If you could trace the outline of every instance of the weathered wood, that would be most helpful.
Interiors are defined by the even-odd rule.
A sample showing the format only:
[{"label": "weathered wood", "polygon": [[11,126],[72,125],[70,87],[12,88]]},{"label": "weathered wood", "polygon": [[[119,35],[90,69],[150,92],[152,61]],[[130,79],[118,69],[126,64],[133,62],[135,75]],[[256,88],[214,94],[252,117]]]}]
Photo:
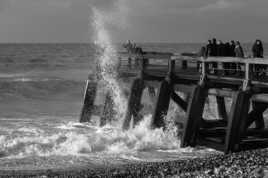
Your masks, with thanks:
[{"label": "weathered wood", "polygon": [[239,144],[244,136],[245,136],[246,128],[246,120],[248,113],[250,104],[250,100],[251,94],[247,91],[239,91],[235,94],[231,108],[230,117],[228,121],[228,125],[227,130],[225,142],[225,153],[234,152],[239,150]]},{"label": "weathered wood", "polygon": [[179,96],[174,92],[176,91],[172,91],[171,93],[171,97],[174,102],[178,105],[186,112],[187,111],[188,103],[185,101]]},{"label": "weathered wood", "polygon": [[222,140],[218,138],[218,140],[214,138],[213,140],[208,138],[203,139],[203,138],[197,140],[198,145],[203,146],[204,146],[215,149],[220,151],[224,151],[224,147],[222,143]]},{"label": "weathered wood", "polygon": [[251,100],[255,102],[266,103],[268,103],[268,94],[257,94],[253,96]]},{"label": "weathered wood", "polygon": [[111,123],[111,122],[115,115],[116,114],[114,110],[114,103],[111,95],[109,91],[106,95],[105,102],[102,115],[100,121],[100,125],[101,127],[106,125],[107,123]]},{"label": "weathered wood", "polygon": [[141,108],[141,99],[144,88],[144,82],[143,80],[138,78],[139,79],[135,79],[132,85],[131,90],[130,96],[128,102],[127,110],[126,115],[124,119],[123,125],[123,129],[125,130],[129,129],[131,120],[132,116],[134,120],[134,123],[136,123],[140,121],[139,114],[139,112]]},{"label": "weathered wood", "polygon": [[209,89],[209,95],[219,96],[222,97],[226,97],[231,98],[233,95],[234,91],[230,89],[218,89],[212,88],[214,89]]},{"label": "weathered wood", "polygon": [[203,119],[201,123],[201,126],[200,127],[208,129],[210,128],[225,127],[227,126],[227,121],[223,120],[205,120]]},{"label": "weathered wood", "polygon": [[[253,103],[268,102],[268,97],[263,96],[268,92],[268,76],[261,78],[253,78],[253,68],[254,64],[263,64],[268,66],[268,61],[265,59],[248,59],[224,57],[210,57],[206,59],[196,57],[168,55],[164,58],[169,59],[169,63],[165,62],[165,64],[150,59],[153,59],[162,56],[156,53],[143,53],[135,56],[140,58],[151,60],[150,63],[147,63],[146,60],[142,60],[143,63],[140,68],[141,74],[136,70],[137,76],[141,77],[146,83],[153,83],[154,88],[161,83],[153,116],[152,127],[163,127],[165,124],[163,119],[167,114],[170,98],[182,107],[183,111],[187,109],[187,118],[181,144],[183,147],[188,146],[195,146],[198,139],[198,144],[203,144],[209,147],[213,147],[226,152],[226,153],[241,150],[243,145],[248,148],[252,148],[257,145],[250,145],[255,143],[259,144],[267,142],[261,141],[257,138],[268,138],[268,130],[246,130],[248,124],[259,118],[263,119],[262,114],[268,106],[267,104],[253,106],[253,111],[248,115],[251,93],[258,94],[252,98]],[[209,122],[202,119],[205,100],[208,94],[217,96],[217,104],[220,121],[213,121]],[[180,85],[193,86],[199,82],[199,85],[193,91],[192,99],[188,103],[176,94],[173,89],[187,93],[192,89],[180,89]],[[235,72],[237,75],[221,71],[230,69],[224,67],[226,63],[239,65],[242,68]],[[224,97],[234,97],[230,113],[228,118],[225,104]],[[202,71],[195,69],[198,62],[202,65]],[[215,72],[211,72],[210,65],[215,66]],[[125,63],[121,68],[120,72],[128,69],[124,67]],[[151,96],[155,95],[152,89]],[[201,74],[203,76],[200,81]],[[133,114],[131,114],[130,120]]]},{"label": "weathered wood", "polygon": [[199,85],[195,87],[195,88],[193,91],[187,111],[187,115],[186,120],[184,131],[182,138],[181,145],[183,147],[191,146],[195,146],[196,142],[196,137],[198,133],[197,133],[200,127],[201,122],[205,104],[205,101],[207,97],[208,93],[208,89],[202,86]]},{"label": "weathered wood", "polygon": [[265,102],[259,102],[253,101],[252,104],[252,110],[249,114],[247,118],[247,127],[248,127],[254,122],[255,122],[256,128],[261,129],[265,128],[264,127],[264,120],[263,115],[264,111],[268,108],[268,102],[264,103]]},{"label": "weathered wood", "polygon": [[257,139],[245,140],[240,143],[239,151],[247,150],[258,149],[263,148],[267,148],[268,146],[268,140],[267,138],[265,139]]},{"label": "weathered wood", "polygon": [[169,107],[170,101],[170,97],[172,90],[172,84],[168,81],[164,80],[161,84],[159,89],[158,92],[157,100],[155,105],[154,112],[153,116],[152,125],[153,128],[157,128],[164,127],[165,125],[164,118],[167,114],[168,109]]},{"label": "weathered wood", "polygon": [[211,129],[199,129],[201,130],[199,132],[200,136],[207,137],[225,137],[226,133],[226,128],[224,127],[215,127]]},{"label": "weathered wood", "polygon": [[228,119],[226,108],[225,101],[224,97],[216,96],[217,108],[218,114],[218,118],[223,120],[227,121]]},{"label": "weathered wood", "polygon": [[97,84],[96,82],[92,82],[88,80],[86,82],[86,86],[85,90],[84,99],[82,110],[80,117],[80,122],[90,122],[92,113],[93,113],[94,105],[94,101],[96,96],[97,88]]},{"label": "weathered wood", "polygon": [[253,128],[255,129],[247,129],[246,134],[248,136],[256,136],[262,138],[268,138],[268,129],[257,129]]}]

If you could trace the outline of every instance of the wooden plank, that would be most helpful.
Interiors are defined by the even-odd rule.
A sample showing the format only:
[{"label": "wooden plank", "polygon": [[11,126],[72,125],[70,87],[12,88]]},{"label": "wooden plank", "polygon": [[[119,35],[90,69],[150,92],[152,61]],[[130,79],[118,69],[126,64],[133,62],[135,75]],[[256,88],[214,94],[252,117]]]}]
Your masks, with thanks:
[{"label": "wooden plank", "polygon": [[268,94],[256,94],[254,95],[253,95],[251,99],[252,101],[261,102],[268,103]]},{"label": "wooden plank", "polygon": [[196,137],[198,133],[197,133],[200,127],[203,113],[204,109],[205,101],[207,97],[208,93],[208,89],[198,85],[195,88],[193,91],[188,108],[187,113],[186,121],[185,126],[183,133],[181,144],[182,147],[193,146],[197,145],[196,144]]},{"label": "wooden plank", "polygon": [[173,91],[171,93],[171,97],[174,102],[178,105],[186,112],[187,111],[188,103],[185,101]]},{"label": "wooden plank", "polygon": [[205,120],[203,119],[201,123],[201,128],[209,129],[213,128],[222,127],[226,127],[227,125],[227,121],[223,120]]},{"label": "wooden plank", "polygon": [[215,89],[209,89],[209,95],[219,96],[224,97],[229,97],[229,98],[233,97],[233,95],[235,91],[234,91],[230,89],[217,89],[213,88]]},{"label": "wooden plank", "polygon": [[179,84],[175,84],[174,86],[174,90],[177,91],[188,94],[191,94],[193,89],[195,86],[196,85],[187,85]]},{"label": "wooden plank", "polygon": [[262,138],[268,138],[268,129],[249,129],[246,131],[246,135],[249,136],[256,136]]},{"label": "wooden plank", "polygon": [[221,142],[220,144],[221,140],[217,141],[213,140],[215,141],[211,140],[205,139],[198,139],[197,142],[198,145],[203,146],[210,148],[212,148],[220,151],[224,151],[224,146]]},{"label": "wooden plank", "polygon": [[240,151],[254,149],[267,148],[268,146],[268,139],[252,139],[248,140],[244,140],[240,143],[240,147],[238,151]]},{"label": "wooden plank", "polygon": [[123,52],[119,52],[118,54],[120,58],[124,58],[129,57],[133,58],[140,57],[151,59],[168,59],[175,54],[167,52],[159,52],[151,51],[147,51],[145,52],[141,53],[143,54],[137,53],[133,53]]},{"label": "wooden plank", "polygon": [[199,134],[200,132],[200,136],[205,137],[225,137],[226,133],[226,128],[224,127],[214,127],[216,128],[208,129],[200,129]]}]

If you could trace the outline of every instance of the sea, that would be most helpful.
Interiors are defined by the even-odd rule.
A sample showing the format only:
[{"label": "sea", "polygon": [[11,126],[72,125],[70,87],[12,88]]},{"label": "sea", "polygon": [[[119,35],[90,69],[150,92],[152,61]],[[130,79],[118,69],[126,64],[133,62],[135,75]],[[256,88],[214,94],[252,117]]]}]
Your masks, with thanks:
[{"label": "sea", "polygon": [[[151,116],[149,111],[144,115],[144,119],[134,128],[123,132],[120,125],[109,125],[101,127],[93,123],[78,123],[82,107],[85,87],[87,78],[93,75],[96,67],[94,62],[98,51],[94,44],[0,44],[0,170],[31,170],[65,168],[77,166],[102,165],[110,162],[119,164],[136,161],[156,161],[193,158],[209,154],[220,154],[213,150],[205,148],[180,148],[180,140],[177,136],[177,130],[172,128],[165,131],[161,129],[150,129],[150,123]],[[203,44],[143,43],[139,45],[146,51],[158,51],[178,53],[187,52],[197,52]],[[243,44],[248,55],[252,44]],[[114,44],[115,48],[119,51],[123,50],[120,44]],[[181,112],[174,106],[173,111]],[[119,122],[123,118],[116,118]],[[123,85],[129,86],[130,82]]]}]

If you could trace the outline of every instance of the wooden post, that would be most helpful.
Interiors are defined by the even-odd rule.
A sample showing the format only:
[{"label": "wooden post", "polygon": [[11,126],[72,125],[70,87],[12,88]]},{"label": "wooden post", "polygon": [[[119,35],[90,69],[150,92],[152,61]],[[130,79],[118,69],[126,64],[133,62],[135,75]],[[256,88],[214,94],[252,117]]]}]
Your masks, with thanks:
[{"label": "wooden post", "polygon": [[225,102],[225,98],[221,96],[216,96],[217,105],[218,115],[219,118],[225,121],[229,120],[228,119],[226,108]]},{"label": "wooden post", "polygon": [[90,83],[89,79],[88,81],[87,79],[86,85],[84,97],[84,101],[81,114],[80,117],[80,122],[90,122],[91,116],[93,111],[94,101],[96,96],[97,88],[97,83],[95,82]]},{"label": "wooden post", "polygon": [[172,93],[173,89],[172,77],[174,72],[175,66],[175,60],[170,59],[169,62],[169,70],[166,78],[161,84],[158,93],[157,101],[155,105],[152,123],[152,127],[154,128],[158,128],[166,126],[165,125],[164,119],[167,114],[169,106],[171,93]]},{"label": "wooden post", "polygon": [[115,115],[114,107],[114,103],[110,92],[109,91],[106,95],[105,102],[102,115],[100,121],[100,125],[101,127],[106,125],[109,121],[110,124]]},{"label": "wooden post", "polygon": [[164,118],[167,114],[168,109],[169,107],[171,91],[172,91],[172,84],[168,81],[164,80],[161,84],[159,89],[158,94],[157,100],[154,111],[152,125],[153,128],[158,128],[163,127],[165,126],[164,119]]},{"label": "wooden post", "polygon": [[247,91],[240,91],[235,94],[231,108],[230,116],[226,133],[225,144],[225,153],[233,152],[239,150],[239,144],[241,140],[241,138],[245,135],[246,127],[246,121],[248,114],[250,104],[250,100],[251,94]]},{"label": "wooden post", "polygon": [[134,123],[137,123],[140,119],[138,115],[139,112],[141,107],[141,99],[144,88],[144,81],[141,79],[135,79],[133,83],[131,88],[131,92],[128,103],[126,115],[123,124],[123,129],[125,130],[129,129],[132,116],[134,117]]},{"label": "wooden post", "polygon": [[206,99],[208,94],[208,90],[206,87],[199,85],[197,85],[193,91],[188,108],[187,113],[186,121],[181,142],[181,146],[184,147],[191,146],[195,146],[196,144],[196,137],[201,124],[204,108]]}]

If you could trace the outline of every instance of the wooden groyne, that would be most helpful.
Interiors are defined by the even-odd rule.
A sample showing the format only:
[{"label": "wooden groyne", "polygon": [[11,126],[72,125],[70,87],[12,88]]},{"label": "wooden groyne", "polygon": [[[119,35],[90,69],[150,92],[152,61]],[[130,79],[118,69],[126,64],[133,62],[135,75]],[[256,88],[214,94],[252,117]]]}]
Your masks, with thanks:
[{"label": "wooden groyne", "polygon": [[[145,88],[148,88],[152,96],[155,95],[155,89],[158,90],[156,97],[152,122],[152,128],[166,127],[164,119],[168,112],[170,100],[173,100],[186,114],[181,145],[182,147],[202,145],[220,150],[226,153],[244,150],[264,147],[268,147],[268,130],[261,125],[256,128],[250,126],[254,121],[263,121],[263,112],[268,108],[268,76],[263,72],[262,76],[255,66],[259,65],[268,67],[268,59],[248,59],[224,57],[213,57],[205,58],[201,57],[177,55],[170,53],[148,52],[134,53],[120,53],[120,57],[121,61],[118,67],[118,71],[120,75],[134,78],[128,103],[128,110],[123,125],[123,129],[129,129],[131,118],[136,123],[140,121],[139,114],[141,107],[142,94]],[[204,117],[204,108],[209,95],[215,96],[218,112],[218,119],[211,121]],[[94,97],[87,97],[85,93],[85,105],[92,105]],[[231,109],[227,111],[226,106],[226,98],[231,98],[232,102]],[[189,96],[189,100],[182,99],[176,92],[178,91],[182,92]],[[81,121],[88,121],[89,114],[85,118],[82,113]],[[235,66],[228,68],[225,66]],[[87,102],[88,98],[91,102]]]}]

